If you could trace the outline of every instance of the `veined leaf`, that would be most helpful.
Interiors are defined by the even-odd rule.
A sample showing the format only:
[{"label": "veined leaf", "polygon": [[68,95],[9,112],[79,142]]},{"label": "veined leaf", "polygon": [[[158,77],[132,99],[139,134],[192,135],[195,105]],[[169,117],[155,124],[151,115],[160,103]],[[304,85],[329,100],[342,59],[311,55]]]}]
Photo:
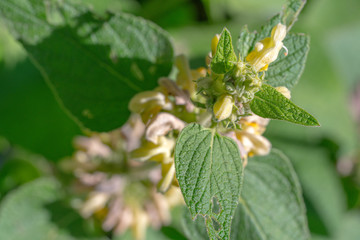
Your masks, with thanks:
[{"label": "veined leaf", "polygon": [[[270,64],[266,76],[267,83],[272,86],[285,86],[290,89],[297,83],[304,70],[307,54],[309,50],[309,44],[310,40],[309,37],[303,34],[287,34],[287,35],[283,42],[287,48],[289,54],[285,57],[283,49],[279,54],[277,60]],[[305,0],[288,0],[284,7],[282,12],[272,18],[263,26],[259,32],[250,32],[245,26],[240,33],[237,44],[237,49],[239,50],[241,58],[244,60],[248,54],[252,51],[256,43],[267,37],[269,37],[274,26],[281,22],[287,26],[288,32],[296,20],[298,15],[305,4]]]},{"label": "veined leaf", "polygon": [[172,67],[173,49],[167,33],[155,25],[141,18],[126,14],[111,14],[102,18],[95,16],[90,12],[80,11],[65,2],[60,8],[49,10],[48,1],[22,0],[2,0],[0,4],[0,16],[15,37],[22,43],[34,64],[37,66],[57,98],[79,124],[94,131],[108,131],[121,126],[129,117],[128,102],[133,95],[141,91],[153,89],[157,84],[157,78],[168,75]]},{"label": "veined leaf", "polygon": [[211,239],[229,239],[231,223],[233,215],[237,206],[242,184],[242,163],[239,152],[238,147],[234,141],[229,138],[221,136],[212,129],[203,128],[199,124],[193,123],[185,127],[178,138],[175,150],[175,157],[176,175],[186,203],[190,210],[191,214],[195,219],[197,215],[201,215],[205,217],[208,233]]},{"label": "veined leaf", "polygon": [[[245,176],[239,204],[235,214],[231,229],[231,240],[302,240],[309,239],[309,233],[303,200],[300,185],[295,172],[286,156],[277,150],[272,150],[271,154],[264,156],[251,158],[244,171]],[[184,231],[189,239],[206,239],[206,234],[203,230],[205,227],[204,223],[199,221],[191,222],[189,214],[184,214],[183,225]]]},{"label": "veined leaf", "polygon": [[300,184],[290,162],[283,153],[277,150],[273,150],[268,156],[250,158],[245,170],[244,183],[239,205],[233,222],[231,239],[236,240],[270,240],[274,239],[279,240],[302,240],[309,239],[309,234]]},{"label": "veined leaf", "polygon": [[283,120],[302,125],[309,126],[319,126],[318,121],[311,115],[304,110],[297,106],[271,86],[266,84],[263,84],[260,91],[256,93],[254,98],[250,104],[250,107],[253,113],[257,115],[265,118]]},{"label": "veined leaf", "polygon": [[277,60],[270,64],[269,68],[265,76],[268,84],[275,87],[280,86],[284,86],[290,89],[297,83],[304,70],[308,52],[309,50],[310,37],[306,35],[302,34],[288,34],[284,40],[284,45],[290,50],[287,56],[284,55],[285,50],[281,50],[277,59]]},{"label": "veined leaf", "polygon": [[215,56],[213,56],[213,58],[211,62],[211,70],[218,74],[223,74],[231,70],[235,64],[237,60],[236,55],[233,48],[231,35],[229,31],[225,28],[223,30],[217,46]]}]

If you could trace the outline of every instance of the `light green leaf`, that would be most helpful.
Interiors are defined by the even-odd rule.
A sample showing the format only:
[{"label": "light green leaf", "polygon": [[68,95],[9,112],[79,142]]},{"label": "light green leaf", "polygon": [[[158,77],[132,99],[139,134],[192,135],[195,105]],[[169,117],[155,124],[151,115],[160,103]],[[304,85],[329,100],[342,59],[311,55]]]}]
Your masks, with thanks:
[{"label": "light green leaf", "polygon": [[302,240],[309,239],[309,235],[304,205],[302,197],[301,188],[295,172],[286,156],[277,150],[273,150],[268,156],[250,158],[245,170],[244,182],[240,202],[233,221],[231,239],[244,240],[270,240],[274,239],[279,240]]},{"label": "light green leaf", "polygon": [[57,182],[51,179],[39,179],[24,185],[10,193],[2,202],[0,208],[0,239],[22,240],[27,239],[46,240],[50,239],[54,240],[93,239],[107,239],[106,237],[102,238],[98,238],[88,234],[85,227],[85,222],[75,210],[65,206],[60,202],[61,194],[61,188]]},{"label": "light green leaf", "polygon": [[100,18],[89,12],[77,11],[68,4],[64,3],[59,9],[52,10],[49,16],[47,5],[48,1],[20,0],[2,0],[0,4],[0,15],[13,35],[21,41],[33,62],[39,69],[60,102],[80,125],[95,131],[108,131],[121,126],[129,117],[128,102],[133,95],[141,91],[153,89],[157,84],[157,78],[168,75],[172,67],[173,49],[167,33],[155,25],[141,18],[126,14],[109,14],[105,17]]},{"label": "light green leaf", "polygon": [[212,129],[204,128],[198,124],[193,123],[185,127],[178,138],[175,150],[175,159],[176,175],[186,203],[190,210],[191,214],[195,219],[197,215],[201,215],[205,217],[209,235],[211,239],[229,239],[232,217],[237,206],[242,184],[242,163],[239,152],[238,147],[234,141],[229,138],[221,136]]},{"label": "light green leaf", "polygon": [[285,50],[281,50],[277,59],[277,60],[270,64],[270,66],[265,76],[268,84],[275,87],[278,86],[284,86],[290,89],[297,83],[304,70],[307,57],[309,50],[309,46],[310,40],[309,36],[302,34],[288,34],[284,40],[284,44],[288,49],[289,51],[287,56],[284,55]]},{"label": "light green leaf", "polygon": [[225,28],[223,30],[217,46],[215,55],[212,60],[211,63],[211,68],[214,72],[219,74],[223,74],[231,70],[237,61],[236,55],[233,48],[231,35],[229,31]]},{"label": "light green leaf", "polygon": [[290,122],[307,126],[319,126],[318,121],[311,115],[304,110],[297,106],[271,86],[266,84],[263,84],[260,91],[256,93],[254,98],[250,104],[250,107],[253,113],[257,115],[265,118],[281,120],[289,121]]}]

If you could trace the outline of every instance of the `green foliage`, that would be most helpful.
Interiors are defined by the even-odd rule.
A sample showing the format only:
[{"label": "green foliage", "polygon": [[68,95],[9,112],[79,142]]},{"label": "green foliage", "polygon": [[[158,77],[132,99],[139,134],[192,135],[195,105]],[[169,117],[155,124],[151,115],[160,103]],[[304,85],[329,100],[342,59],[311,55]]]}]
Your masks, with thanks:
[{"label": "green foliage", "polygon": [[296,85],[299,79],[302,74],[305,67],[306,60],[309,49],[309,45],[310,39],[307,35],[301,34],[288,34],[284,40],[284,45],[289,49],[289,53],[286,57],[283,50],[281,51],[276,61],[271,64],[266,74],[266,79],[268,84],[275,87],[278,86],[284,86],[290,89],[295,85]]},{"label": "green foliage", "polygon": [[304,110],[300,108],[293,103],[279,92],[275,89],[269,85],[263,84],[261,90],[255,94],[254,100],[250,103],[250,107],[253,113],[257,115],[265,118],[283,120],[302,125],[309,126],[319,126],[318,121],[311,115]]},{"label": "green foliage", "polygon": [[30,239],[44,240],[53,239],[97,239],[105,240],[105,237],[96,237],[95,233],[90,231],[89,227],[76,211],[63,204],[61,200],[61,188],[59,184],[52,179],[43,178],[26,184],[9,194],[3,201],[0,207],[0,238],[17,240]]},{"label": "green foliage", "polygon": [[204,215],[209,235],[211,239],[229,239],[231,222],[237,205],[240,194],[242,183],[242,163],[238,148],[235,142],[228,138],[220,136],[214,129],[203,128],[198,124],[193,123],[185,127],[178,138],[175,150],[175,155],[176,175],[186,203],[190,210],[191,214],[195,219],[197,215]]},{"label": "green foliage", "polygon": [[[284,86],[290,89],[297,83],[304,70],[306,60],[309,49],[309,44],[310,40],[309,37],[303,34],[287,34],[287,35],[283,42],[287,48],[289,53],[286,57],[283,50],[279,53],[279,57],[274,62],[270,64],[268,71],[266,73],[265,78],[268,84],[275,87],[278,86]],[[258,33],[254,32],[249,32],[248,28],[244,27],[241,31],[237,43],[237,48],[242,59],[245,59],[249,52],[253,50],[253,46],[259,41],[271,35],[271,31],[274,26],[280,22],[287,25],[289,31],[296,18],[305,3],[303,0],[289,0],[283,9],[282,13],[273,17],[264,25]]]},{"label": "green foliage", "polygon": [[4,136],[12,143],[19,145],[28,150],[41,155],[50,160],[58,160],[63,157],[71,155],[73,151],[72,142],[73,137],[81,132],[79,128],[61,109],[43,80],[41,75],[29,60],[20,61],[14,68],[7,68],[4,66],[0,66],[0,112],[4,113],[0,119],[0,135]]},{"label": "green foliage", "polygon": [[[309,239],[309,235],[300,185],[289,160],[279,150],[273,150],[268,156],[251,158],[248,165],[245,170],[244,182],[239,204],[233,220],[231,232],[231,239],[240,240],[260,240],[267,239],[292,240]],[[189,239],[205,239],[205,235],[203,229],[204,224],[197,219],[193,224],[185,214],[183,222],[184,231],[187,235]]]},{"label": "green foliage", "polygon": [[235,64],[237,60],[236,55],[233,48],[231,35],[229,31],[225,28],[224,28],[221,34],[216,50],[215,56],[213,56],[213,58],[211,62],[211,70],[218,74],[223,74],[231,70]]},{"label": "green foliage", "polygon": [[297,19],[297,18],[299,14],[303,8],[306,2],[306,0],[287,0],[286,4],[281,14],[281,19],[284,24],[287,25],[290,30],[291,27]]},{"label": "green foliage", "polygon": [[243,189],[241,194],[240,203],[236,213],[232,229],[232,239],[262,240],[265,239],[292,240],[309,239],[305,209],[302,197],[301,188],[295,172],[292,167],[290,161],[286,158],[284,154],[277,150],[273,150],[269,155],[262,157],[256,157],[249,159],[249,163],[245,170]]},{"label": "green foliage", "polygon": [[167,34],[158,27],[143,19],[126,14],[117,15],[111,14],[103,18],[99,18],[88,12],[76,9],[66,3],[58,9],[49,12],[45,1],[12,1],[6,0],[0,2],[0,14],[12,34],[22,42],[31,59],[41,72],[56,96],[78,123],[87,128],[97,131],[107,131],[121,126],[130,115],[127,106],[130,98],[138,92],[155,88],[158,77],[167,76],[171,70],[173,54],[172,45]]}]

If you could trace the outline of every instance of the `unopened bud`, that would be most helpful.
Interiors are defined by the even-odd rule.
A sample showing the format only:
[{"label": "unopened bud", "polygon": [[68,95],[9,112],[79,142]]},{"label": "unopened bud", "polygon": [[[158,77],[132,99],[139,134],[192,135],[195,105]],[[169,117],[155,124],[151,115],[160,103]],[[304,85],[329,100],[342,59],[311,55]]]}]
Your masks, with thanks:
[{"label": "unopened bud", "polygon": [[229,95],[223,95],[219,97],[213,107],[213,111],[216,119],[219,121],[225,120],[225,119],[229,118],[232,112],[234,102],[233,101],[233,97]]},{"label": "unopened bud", "polygon": [[291,97],[291,95],[290,90],[283,86],[279,86],[281,87],[276,87],[275,89],[287,98],[290,99]]},{"label": "unopened bud", "polygon": [[218,35],[217,33],[213,38],[211,42],[211,49],[212,57],[214,57],[216,52],[217,47],[220,37],[219,33]]}]

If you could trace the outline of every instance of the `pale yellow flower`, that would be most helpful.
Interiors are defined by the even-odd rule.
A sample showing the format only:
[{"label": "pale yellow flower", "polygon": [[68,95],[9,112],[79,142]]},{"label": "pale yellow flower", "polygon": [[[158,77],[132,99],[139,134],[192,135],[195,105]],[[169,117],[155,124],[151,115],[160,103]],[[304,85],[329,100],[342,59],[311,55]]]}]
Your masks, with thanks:
[{"label": "pale yellow flower", "polygon": [[280,87],[276,87],[275,89],[287,98],[290,99],[291,97],[291,93],[289,89],[283,86],[278,86]]},{"label": "pale yellow flower", "polygon": [[145,161],[149,160],[156,161],[164,163],[169,163],[173,161],[172,154],[175,144],[175,140],[171,138],[168,138],[164,136],[160,136],[162,137],[158,137],[157,144],[154,143],[149,141],[144,141],[140,148],[136,149],[130,153],[130,158],[134,160],[141,161]]},{"label": "pale yellow flower", "polygon": [[286,35],[286,26],[280,23],[272,29],[271,36],[264,39],[256,43],[253,51],[249,53],[247,57],[246,56],[246,61],[250,63],[256,71],[260,72],[261,71],[267,71],[269,64],[276,60],[281,49],[285,48],[282,41],[283,41]]},{"label": "pale yellow flower", "polygon": [[152,117],[156,115],[160,110],[165,109],[170,110],[172,107],[172,105],[168,100],[165,95],[157,91],[145,91],[135,95],[130,101],[129,106],[129,108],[131,112],[140,114],[142,118],[145,123]]}]

